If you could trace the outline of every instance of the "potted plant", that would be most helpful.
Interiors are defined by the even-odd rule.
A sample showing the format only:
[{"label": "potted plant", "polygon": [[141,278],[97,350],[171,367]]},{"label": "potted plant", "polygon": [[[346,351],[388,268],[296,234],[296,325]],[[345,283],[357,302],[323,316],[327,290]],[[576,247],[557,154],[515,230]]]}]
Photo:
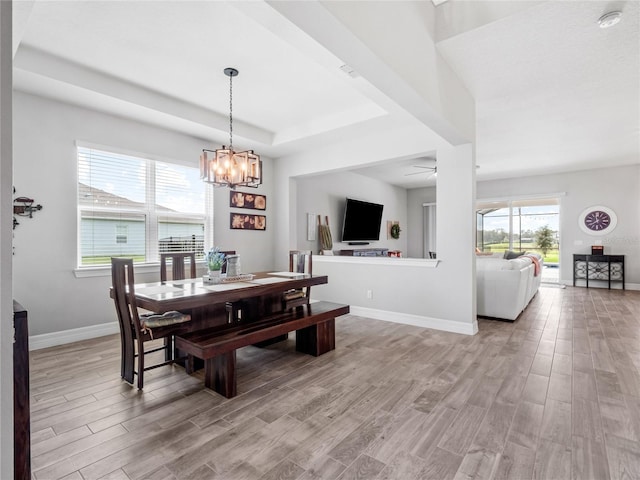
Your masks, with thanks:
[{"label": "potted plant", "polygon": [[225,262],[225,254],[220,251],[219,247],[214,247],[205,253],[205,259],[208,265],[209,275],[210,279],[219,278],[221,274],[221,270]]}]

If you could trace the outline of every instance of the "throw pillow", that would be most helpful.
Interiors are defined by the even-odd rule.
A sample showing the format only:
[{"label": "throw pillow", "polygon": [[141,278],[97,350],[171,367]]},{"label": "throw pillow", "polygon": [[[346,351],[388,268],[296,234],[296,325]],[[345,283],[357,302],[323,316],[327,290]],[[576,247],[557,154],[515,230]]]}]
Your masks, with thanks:
[{"label": "throw pillow", "polygon": [[517,258],[523,255],[525,252],[505,251],[504,258],[505,259],[509,260]]}]

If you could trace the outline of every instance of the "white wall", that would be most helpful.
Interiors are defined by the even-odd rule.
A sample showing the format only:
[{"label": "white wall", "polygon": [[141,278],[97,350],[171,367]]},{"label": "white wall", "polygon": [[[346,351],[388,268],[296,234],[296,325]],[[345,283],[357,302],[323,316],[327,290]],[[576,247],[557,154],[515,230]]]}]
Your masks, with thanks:
[{"label": "white wall", "polygon": [[12,236],[12,142],[12,1],[0,1],[0,170],[0,307],[1,311],[0,320],[0,478],[6,479],[13,478],[13,336],[13,297],[11,280],[12,272],[11,246]]},{"label": "white wall", "polygon": [[[406,256],[406,211],[407,199],[406,190],[350,171],[305,177],[296,179],[296,246],[300,249],[309,249],[318,253],[320,242],[315,225],[316,241],[307,241],[307,214],[321,215],[323,224],[328,215],[333,241],[333,250],[360,248],[387,248],[391,250],[401,250]],[[346,243],[340,242],[346,197],[382,204],[384,207],[379,241],[373,241],[364,246],[351,246]],[[399,239],[387,238],[387,221],[400,221],[401,233]]]},{"label": "white wall", "polygon": [[427,187],[429,188],[412,189],[408,190],[407,199],[407,216],[409,228],[407,235],[407,246],[408,256],[418,258],[425,257],[423,245],[424,239],[423,231],[424,229],[423,204],[428,203],[436,203],[437,199],[437,187]]},{"label": "white wall", "polygon": [[[105,269],[101,276],[82,278],[75,277],[77,234],[77,164],[75,146],[77,140],[150,155],[197,167],[200,151],[211,142],[128,120],[22,93],[16,91],[14,101],[14,183],[18,195],[32,197],[44,207],[31,218],[20,218],[20,224],[15,231],[15,247],[13,281],[15,298],[22,303],[29,312],[30,332],[32,336],[109,323],[116,324],[113,302],[107,295],[111,282],[109,269]],[[273,268],[272,190],[272,163],[264,157],[265,182],[259,189],[248,189],[267,196],[267,231],[230,231],[229,226],[229,194],[227,188],[215,190],[215,243],[225,249],[235,249],[242,257],[243,269],[257,271]],[[153,273],[137,275],[137,281],[151,281],[159,279],[158,269],[153,269]]]},{"label": "white wall", "polygon": [[[314,260],[314,272],[329,275],[329,284],[312,289],[312,298],[349,303],[355,313],[388,320],[463,333],[472,334],[477,331],[475,291],[475,258],[473,253],[475,189],[475,171],[471,145],[438,149],[439,177],[438,243],[439,247],[437,268],[432,261],[397,261],[388,258],[381,262],[355,258],[350,260],[339,258]],[[292,211],[297,224],[292,245],[313,249],[314,242],[306,242],[306,213],[328,213],[337,217],[330,222],[334,237],[340,234],[341,207],[346,196],[358,196],[365,200],[374,201],[390,205],[390,213],[383,213],[384,220],[398,219],[408,232],[414,228],[412,221],[406,221],[407,195],[405,190],[356,174],[343,172],[297,179],[297,188],[293,194],[297,206]],[[386,239],[370,246],[397,246],[396,241]],[[334,241],[334,249],[348,246]],[[401,233],[401,242],[406,242],[406,235]],[[369,289],[372,293],[371,299],[365,294]]]},{"label": "white wall", "polygon": [[[560,278],[563,283],[572,283],[572,254],[577,253],[590,253],[591,247],[595,240],[602,240],[606,254],[625,254],[625,279],[631,288],[640,288],[640,165],[624,167],[609,168],[486,182],[479,183],[477,188],[479,200],[499,197],[514,197],[520,195],[565,192],[560,204],[560,257],[561,261]],[[583,232],[578,225],[578,217],[583,210],[594,205],[602,205],[613,209],[618,218],[617,226],[611,234],[599,237],[591,236]]]},{"label": "white wall", "polygon": [[[505,198],[562,193],[560,208],[560,228],[561,282],[568,284],[572,283],[572,254],[577,253],[590,253],[590,246],[597,240],[602,240],[607,254],[626,254],[626,281],[629,288],[640,288],[640,165],[601,169],[480,182],[477,185],[477,200]],[[614,210],[618,218],[617,228],[609,235],[599,237],[591,236],[583,232],[578,225],[578,217],[585,208],[595,205],[604,205]],[[433,201],[435,188],[412,189],[408,194],[408,223],[413,226],[422,222],[421,203]],[[413,228],[408,239],[408,251],[411,256],[420,256],[415,253],[422,251],[421,236],[414,236]]]}]

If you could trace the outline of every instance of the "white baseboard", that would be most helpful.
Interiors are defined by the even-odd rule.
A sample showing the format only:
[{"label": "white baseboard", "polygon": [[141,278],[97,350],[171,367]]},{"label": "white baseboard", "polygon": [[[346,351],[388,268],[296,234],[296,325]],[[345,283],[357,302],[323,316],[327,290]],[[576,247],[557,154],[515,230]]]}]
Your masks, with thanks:
[{"label": "white baseboard", "polygon": [[29,337],[29,350],[36,350],[65,344],[119,333],[119,326],[117,322],[101,324],[85,327],[81,327],[73,329],[32,336]]},{"label": "white baseboard", "polygon": [[[607,281],[606,280],[602,281],[590,281],[590,288],[602,288],[607,289]],[[640,284],[635,283],[631,283],[625,282],[625,289],[633,291],[640,291]],[[612,290],[621,290],[621,282],[617,281],[612,283]],[[559,282],[567,286],[573,286],[573,282],[570,280],[564,280]],[[581,280],[582,284],[575,287],[585,288],[584,282],[585,281]],[[600,282],[598,283],[591,283],[593,282]]]},{"label": "white baseboard", "polygon": [[473,335],[478,332],[477,319],[470,323],[465,323],[435,318],[403,313],[387,311],[356,306],[351,305],[350,308],[350,313],[354,315],[396,323],[404,324],[462,334]]},{"label": "white baseboard", "polygon": [[[386,321],[445,331],[470,335],[476,334],[478,330],[477,320],[472,323],[465,323],[410,314],[387,311],[356,306],[350,306],[350,314]],[[35,350],[119,333],[119,327],[117,322],[103,324],[32,336],[29,337],[29,350]],[[624,286],[627,290],[640,291],[640,284],[628,283]],[[560,282],[571,287],[572,282]]]}]

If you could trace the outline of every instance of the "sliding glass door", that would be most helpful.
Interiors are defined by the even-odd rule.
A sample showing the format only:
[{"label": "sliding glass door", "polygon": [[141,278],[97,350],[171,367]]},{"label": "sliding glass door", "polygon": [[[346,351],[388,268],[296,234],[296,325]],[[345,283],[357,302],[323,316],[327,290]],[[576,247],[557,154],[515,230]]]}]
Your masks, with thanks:
[{"label": "sliding glass door", "polygon": [[536,252],[543,256],[545,266],[556,270],[546,272],[549,281],[557,280],[557,274],[560,260],[559,255],[559,198],[533,198],[495,201],[478,203],[476,212],[477,226],[476,247],[483,252],[503,252],[507,251],[522,252]]}]

